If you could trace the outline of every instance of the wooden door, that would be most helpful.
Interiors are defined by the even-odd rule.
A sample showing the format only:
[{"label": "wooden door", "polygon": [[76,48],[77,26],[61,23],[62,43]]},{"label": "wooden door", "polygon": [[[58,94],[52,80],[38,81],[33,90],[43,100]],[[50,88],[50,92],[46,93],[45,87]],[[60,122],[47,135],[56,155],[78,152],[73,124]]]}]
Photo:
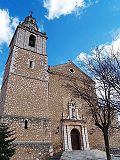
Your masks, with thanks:
[{"label": "wooden door", "polygon": [[80,138],[80,134],[78,130],[76,129],[72,129],[71,132],[71,137],[72,149],[75,150],[80,150],[81,149]]}]

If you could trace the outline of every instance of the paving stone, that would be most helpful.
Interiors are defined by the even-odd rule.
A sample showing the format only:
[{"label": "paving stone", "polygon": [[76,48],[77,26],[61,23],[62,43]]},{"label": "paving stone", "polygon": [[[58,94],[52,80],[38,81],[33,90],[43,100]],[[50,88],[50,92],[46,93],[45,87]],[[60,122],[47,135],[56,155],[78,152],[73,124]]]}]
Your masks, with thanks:
[{"label": "paving stone", "polygon": [[[96,149],[97,150],[92,150],[78,151],[79,150],[75,151],[67,151],[63,152],[63,153],[60,160],[106,160],[106,153],[103,151],[98,150]],[[120,156],[114,156],[113,155],[112,160],[120,160]]]},{"label": "paving stone", "polygon": [[63,152],[62,157],[61,155],[61,160],[106,160],[106,156],[105,152],[97,150],[87,150],[83,151],[69,151]]}]

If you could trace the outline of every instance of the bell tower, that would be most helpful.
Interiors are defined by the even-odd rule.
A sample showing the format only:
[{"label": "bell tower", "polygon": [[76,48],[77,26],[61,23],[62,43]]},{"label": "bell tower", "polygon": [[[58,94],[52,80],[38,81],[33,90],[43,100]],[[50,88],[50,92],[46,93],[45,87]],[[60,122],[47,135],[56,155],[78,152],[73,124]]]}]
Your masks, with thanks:
[{"label": "bell tower", "polygon": [[10,51],[6,66],[3,83],[2,89],[3,91],[6,85],[5,93],[5,97],[3,97],[4,101],[4,109],[3,114],[6,115],[22,115],[40,117],[45,117],[49,115],[48,112],[48,76],[47,67],[48,65],[46,51],[46,41],[47,37],[45,33],[41,33],[38,29],[38,27],[36,23],[36,20],[31,15],[27,17],[26,17],[23,23],[19,24],[17,28],[10,44]]},{"label": "bell tower", "polygon": [[[24,21],[18,25],[10,44],[10,49],[8,58],[6,63],[3,81],[1,91],[0,115],[3,117],[3,121],[10,122],[12,127],[16,130],[16,135],[17,139],[16,142],[20,147],[25,145],[29,146],[28,143],[33,145],[37,142],[40,146],[43,142],[47,144],[47,150],[50,146],[51,139],[49,114],[48,103],[48,80],[49,80],[47,71],[48,67],[48,61],[46,51],[46,42],[47,38],[46,33],[40,32],[35,19],[31,16],[26,17]],[[27,159],[31,159],[30,157]],[[21,157],[21,153],[20,154]]]},{"label": "bell tower", "polygon": [[10,48],[15,45],[16,46],[17,46],[24,49],[34,52],[44,55],[46,55],[46,40],[47,38],[46,33],[42,33],[40,32],[36,23],[36,21],[32,16],[31,14],[30,16],[26,17],[24,21],[24,22],[19,24],[16,31],[10,44]]}]

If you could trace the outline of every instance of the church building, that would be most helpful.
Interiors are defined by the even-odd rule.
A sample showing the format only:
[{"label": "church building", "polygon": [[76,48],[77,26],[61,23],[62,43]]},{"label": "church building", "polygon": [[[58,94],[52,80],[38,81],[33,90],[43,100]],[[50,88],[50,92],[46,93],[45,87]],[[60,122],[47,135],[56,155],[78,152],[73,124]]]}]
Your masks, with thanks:
[{"label": "church building", "polygon": [[[89,115],[86,115],[86,102],[82,98],[78,98],[74,97],[72,92],[64,85],[70,82],[70,77],[77,79],[80,85],[85,85],[81,78],[81,77],[88,81],[91,86],[94,85],[94,81],[88,76],[79,69],[72,61],[68,61],[67,63],[58,65],[52,67],[48,66],[48,57],[46,51],[46,46],[47,36],[45,32],[43,33],[39,31],[35,18],[33,18],[31,14],[30,16],[26,17],[24,21],[18,25],[15,32],[10,44],[10,48],[8,58],[6,63],[3,81],[1,89],[0,111],[1,121],[7,123],[9,123],[12,129],[15,129],[16,135],[15,146],[16,144],[16,154],[12,158],[12,160],[35,160],[44,159],[48,156],[63,150],[69,151],[76,150],[88,150],[94,148],[100,147],[104,143],[102,138],[102,134],[99,130],[95,133],[91,133],[95,128],[90,119]],[[120,145],[120,140],[115,140],[114,138],[115,145]],[[112,145],[114,143],[111,141]]]}]

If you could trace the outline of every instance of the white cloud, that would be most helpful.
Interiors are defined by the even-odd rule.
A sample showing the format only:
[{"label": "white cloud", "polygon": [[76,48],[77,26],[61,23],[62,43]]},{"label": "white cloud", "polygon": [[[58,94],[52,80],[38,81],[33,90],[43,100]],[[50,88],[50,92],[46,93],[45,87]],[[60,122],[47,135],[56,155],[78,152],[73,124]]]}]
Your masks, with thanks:
[{"label": "white cloud", "polygon": [[120,50],[120,37],[117,38],[117,39],[113,41],[111,45],[113,46],[113,50],[117,51]]},{"label": "white cloud", "polygon": [[77,57],[77,61],[81,60],[82,61],[86,61],[86,57],[87,59],[86,54],[87,53],[81,52]]},{"label": "white cloud", "polygon": [[[70,14],[74,12],[79,15],[80,14],[80,10],[85,8],[93,4],[92,1],[92,0],[87,2],[86,4],[85,0],[44,0],[44,6],[47,10],[48,11],[48,15],[46,15],[46,18],[50,20],[54,19],[55,18],[59,18],[60,16]],[[95,4],[98,1],[94,1]]]},{"label": "white cloud", "polygon": [[[107,44],[102,44],[98,46],[98,48],[103,50],[102,51],[101,53],[105,55],[105,54],[111,56],[113,55],[111,53],[115,52],[113,53],[115,54],[119,57],[118,58],[120,57],[120,36],[119,36],[109,44],[105,43]],[[88,59],[93,58],[96,51],[93,49],[91,53],[93,53],[91,55],[87,53],[83,52],[80,53],[76,58],[77,62],[83,61],[84,62]]]},{"label": "white cloud", "polygon": [[12,18],[12,21],[11,26],[14,28],[12,29],[16,29],[16,28],[19,23],[19,19],[16,17],[14,18]]},{"label": "white cloud", "polygon": [[1,89],[3,77],[3,71],[2,74],[0,76],[0,91]]},{"label": "white cloud", "polygon": [[[111,55],[111,49],[113,53],[114,52],[118,57],[119,59],[120,57],[120,28],[117,29],[117,30],[110,32],[111,35],[113,39],[114,40],[110,43],[100,44],[102,45],[96,46],[100,49],[102,49],[102,53],[104,54],[108,54]],[[94,57],[95,51],[93,47],[93,50],[91,52],[92,54],[87,53],[83,52],[82,52],[76,57],[76,61],[78,62],[82,61],[85,62],[86,60]]]},{"label": "white cloud", "polygon": [[[101,49],[101,55],[102,53],[103,57],[107,55],[109,55],[111,58],[113,55],[112,53],[116,54],[117,58],[120,58],[120,28],[114,35],[114,39],[111,43],[107,44],[109,43],[98,45],[100,46],[97,46],[100,52]],[[89,60],[93,60],[91,59],[96,58],[96,51],[93,47],[93,51],[92,49],[91,54],[85,53],[86,52],[81,52],[76,58],[76,60],[84,71],[89,75],[89,70],[84,70],[86,69],[85,66]],[[105,95],[104,87],[101,86],[103,86],[101,82],[101,81],[94,79],[94,80],[96,83],[95,88],[96,86],[96,92],[98,97],[100,98],[105,96],[104,93]],[[113,97],[112,95],[111,98],[114,99],[114,98],[117,100],[118,98],[118,101],[120,97],[119,95],[117,99],[116,97],[117,93],[114,91]],[[114,94],[116,96],[114,97]],[[84,63],[85,61],[85,65]],[[120,117],[119,118],[120,120]]]},{"label": "white cloud", "polygon": [[0,22],[1,20],[0,25],[0,46],[5,43],[8,45],[9,44],[14,32],[17,25],[18,25],[19,21],[17,17],[10,17],[9,15],[9,11],[4,9],[2,9],[4,10],[0,9]]}]

